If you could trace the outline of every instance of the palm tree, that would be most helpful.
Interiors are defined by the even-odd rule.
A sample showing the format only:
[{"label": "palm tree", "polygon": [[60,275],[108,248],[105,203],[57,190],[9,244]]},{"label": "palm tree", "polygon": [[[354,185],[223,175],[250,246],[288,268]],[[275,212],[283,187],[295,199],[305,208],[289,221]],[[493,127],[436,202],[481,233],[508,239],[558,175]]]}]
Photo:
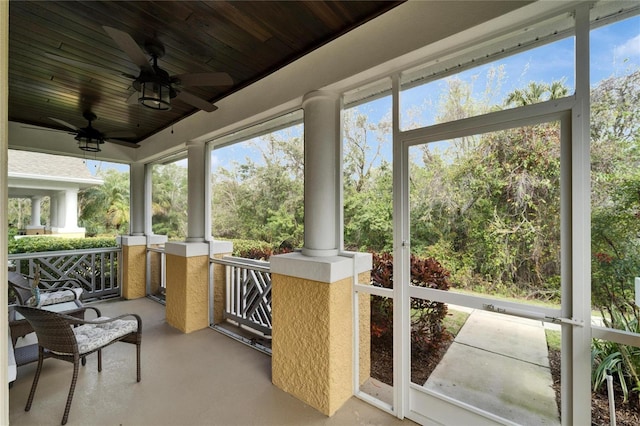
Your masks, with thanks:
[{"label": "palm tree", "polygon": [[129,174],[125,172],[120,172],[114,169],[111,169],[101,174],[104,181],[103,185],[87,188],[79,193],[79,204],[81,212],[79,219],[86,228],[92,233],[116,231],[129,224]]},{"label": "palm tree", "polygon": [[542,83],[530,82],[525,89],[516,89],[507,95],[505,106],[524,106],[542,102],[553,99],[558,99],[566,96],[568,92],[568,88],[564,85],[564,80],[556,80],[550,84]]}]

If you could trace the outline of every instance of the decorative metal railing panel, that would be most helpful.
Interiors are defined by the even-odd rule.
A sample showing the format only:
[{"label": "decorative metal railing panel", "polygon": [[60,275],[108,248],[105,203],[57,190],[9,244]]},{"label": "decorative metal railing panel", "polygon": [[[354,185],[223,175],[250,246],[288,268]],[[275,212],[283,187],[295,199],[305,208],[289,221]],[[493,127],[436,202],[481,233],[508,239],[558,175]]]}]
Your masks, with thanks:
[{"label": "decorative metal railing panel", "polygon": [[84,289],[83,300],[87,301],[117,297],[121,296],[119,256],[122,250],[118,247],[108,248],[31,253],[13,254],[8,255],[9,263],[18,271],[33,277],[37,265],[39,265],[41,278],[54,280],[71,278],[79,281]]},{"label": "decorative metal railing panel", "polygon": [[272,326],[271,287],[270,262],[260,261],[235,257],[225,257],[221,259],[212,259],[214,263],[224,264],[226,268],[225,309],[223,317],[268,335],[271,335]]}]

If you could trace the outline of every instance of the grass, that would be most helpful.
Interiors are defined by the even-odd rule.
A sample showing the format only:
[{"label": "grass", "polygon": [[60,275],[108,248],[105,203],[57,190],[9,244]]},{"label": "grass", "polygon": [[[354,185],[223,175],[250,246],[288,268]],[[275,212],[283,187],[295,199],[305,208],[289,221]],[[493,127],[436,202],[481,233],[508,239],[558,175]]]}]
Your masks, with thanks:
[{"label": "grass", "polygon": [[443,325],[447,331],[455,337],[457,335],[469,316],[469,313],[453,309],[449,309],[447,314],[443,321]]},{"label": "grass", "polygon": [[561,333],[560,331],[545,329],[545,332],[547,344],[549,349],[551,350],[555,350],[560,351],[561,349]]}]

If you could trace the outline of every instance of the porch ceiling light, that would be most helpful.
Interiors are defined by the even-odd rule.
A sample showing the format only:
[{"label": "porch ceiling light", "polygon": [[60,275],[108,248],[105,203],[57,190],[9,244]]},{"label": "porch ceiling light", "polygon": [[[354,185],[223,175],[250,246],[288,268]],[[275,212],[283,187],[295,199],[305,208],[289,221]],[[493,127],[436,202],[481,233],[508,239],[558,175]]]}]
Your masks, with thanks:
[{"label": "porch ceiling light", "polygon": [[158,81],[149,81],[140,83],[140,89],[138,102],[144,106],[156,110],[171,110],[170,98],[171,86]]},{"label": "porch ceiling light", "polygon": [[156,110],[171,110],[171,98],[176,97],[176,91],[172,88],[170,77],[168,73],[157,66],[157,56],[154,56],[154,64],[150,70],[142,70],[141,75],[134,81],[133,86],[139,92],[138,102],[148,108]]},{"label": "porch ceiling light", "polygon": [[78,134],[75,138],[78,141],[78,145],[81,150],[91,152],[101,152],[100,144],[104,143],[104,139],[93,137],[89,135]]}]

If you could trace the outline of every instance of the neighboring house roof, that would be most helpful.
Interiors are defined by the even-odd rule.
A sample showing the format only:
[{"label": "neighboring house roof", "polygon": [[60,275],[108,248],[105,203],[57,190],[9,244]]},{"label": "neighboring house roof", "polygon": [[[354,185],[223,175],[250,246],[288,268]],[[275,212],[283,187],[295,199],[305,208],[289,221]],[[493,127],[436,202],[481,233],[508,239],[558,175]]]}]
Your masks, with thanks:
[{"label": "neighboring house roof", "polygon": [[48,195],[53,191],[58,191],[68,189],[80,189],[103,184],[103,180],[92,176],[86,166],[85,161],[81,158],[61,156],[28,151],[14,150],[8,150],[8,177],[9,197],[27,197],[35,195]]}]

